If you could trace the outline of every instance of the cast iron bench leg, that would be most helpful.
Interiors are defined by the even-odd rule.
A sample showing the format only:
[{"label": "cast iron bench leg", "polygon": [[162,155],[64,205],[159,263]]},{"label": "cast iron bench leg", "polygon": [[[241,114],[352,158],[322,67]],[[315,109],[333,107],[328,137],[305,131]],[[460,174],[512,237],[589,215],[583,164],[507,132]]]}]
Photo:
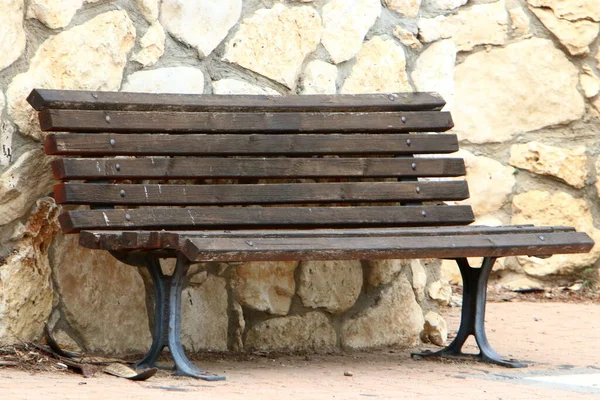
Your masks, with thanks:
[{"label": "cast iron bench leg", "polygon": [[180,339],[181,311],[181,294],[190,263],[184,256],[178,255],[177,262],[173,276],[163,275],[158,258],[149,258],[146,264],[152,278],[155,290],[155,324],[153,334],[153,340],[150,350],[142,360],[135,365],[139,368],[154,367],[164,347],[168,347],[172,356],[175,366],[175,374],[194,377],[210,381],[225,380],[225,377],[212,374],[200,369],[191,362],[185,354]]},{"label": "cast iron bench leg", "polygon": [[[465,356],[472,356],[486,362],[514,368],[526,367],[526,364],[502,357],[491,347],[487,338],[484,327],[487,283],[489,276],[496,259],[495,257],[485,257],[482,264],[481,268],[474,268],[470,266],[466,258],[456,259],[463,279],[463,301],[460,326],[456,337],[448,346],[441,350],[433,352],[429,351],[421,353],[412,353],[413,356],[459,358]],[[474,336],[480,350],[480,354],[467,354],[462,352],[462,348],[465,342],[470,335]]]}]

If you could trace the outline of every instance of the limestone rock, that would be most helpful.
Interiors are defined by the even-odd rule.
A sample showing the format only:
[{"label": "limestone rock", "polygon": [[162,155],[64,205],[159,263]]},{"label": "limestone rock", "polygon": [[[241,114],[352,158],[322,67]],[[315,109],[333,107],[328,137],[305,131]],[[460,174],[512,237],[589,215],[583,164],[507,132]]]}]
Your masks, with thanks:
[{"label": "limestone rock", "polygon": [[476,216],[484,215],[495,211],[508,203],[509,196],[511,195],[516,181],[514,175],[514,168],[506,166],[495,160],[484,156],[476,156],[465,150],[461,150],[458,154],[464,158],[467,171],[466,179],[469,186],[470,198],[459,203],[471,205]]},{"label": "limestone rock", "polygon": [[435,10],[444,11],[453,10],[466,4],[468,0],[423,0],[423,5],[427,7]]},{"label": "limestone rock", "polygon": [[244,19],[236,34],[227,44],[224,60],[231,62],[258,73],[285,85],[293,90],[303,62],[307,55],[316,49],[321,37],[321,20],[316,10],[310,6],[287,7],[279,3],[269,9],[259,9],[251,17]]},{"label": "limestone rock", "polygon": [[410,264],[411,268],[412,276],[412,287],[414,291],[416,299],[420,303],[424,300],[425,290],[427,279],[427,275],[425,270],[419,260],[411,260]]},{"label": "limestone rock", "polygon": [[313,60],[306,65],[302,76],[301,85],[302,87],[301,94],[336,94],[336,82],[338,71],[336,66],[320,60]]},{"label": "limestone rock", "polygon": [[513,209],[512,224],[526,224],[564,226],[573,226],[579,231],[587,232],[595,240],[596,244],[589,254],[569,254],[555,255],[546,259],[522,256],[517,259],[523,270],[529,275],[536,277],[556,274],[561,275],[569,275],[595,263],[600,257],[600,231],[594,227],[593,218],[590,208],[584,199],[575,198],[564,192],[549,193],[544,191],[535,190],[515,195],[513,199]]},{"label": "limestone rock", "polygon": [[342,260],[340,261],[306,261],[301,264],[299,279],[299,285],[297,293],[306,307],[316,308],[321,307],[332,313],[340,313],[345,311],[352,307],[359,296],[362,288],[363,278],[362,267],[360,261],[352,260]]},{"label": "limestone rock", "polygon": [[551,41],[536,38],[514,43],[502,49],[495,49],[470,55],[455,70],[455,102],[461,105],[452,113],[455,124],[454,132],[458,134],[461,140],[467,140],[473,143],[500,142],[512,139],[516,134],[535,130],[548,126],[568,123],[581,118],[585,110],[583,98],[577,90],[578,70],[570,63],[562,52],[554,47]]},{"label": "limestone rock", "polygon": [[7,91],[8,111],[13,120],[20,127],[20,132],[39,141],[43,136],[39,129],[37,114],[25,100],[33,88],[72,89],[89,90],[117,90],[121,83],[124,68],[127,61],[127,55],[133,46],[135,39],[135,27],[125,11],[111,11],[99,15],[83,24],[62,32],[46,40],[37,50],[31,61],[27,72],[17,75],[12,81]]},{"label": "limestone rock", "polygon": [[132,57],[132,60],[142,64],[142,67],[153,66],[164,53],[166,36],[163,28],[159,22],[152,24],[140,40],[140,45],[142,49]]},{"label": "limestone rock", "polygon": [[425,320],[422,333],[421,331],[421,340],[426,343],[432,343],[438,346],[444,346],[448,338],[448,331],[446,321],[438,314],[430,310],[425,316]]},{"label": "limestone rock", "polygon": [[41,149],[39,150],[31,150],[23,154],[7,169],[0,176],[0,225],[6,224],[18,218],[23,217],[37,199],[46,194],[51,192],[54,183],[50,166],[51,161],[51,157],[46,157]]},{"label": "limestone rock", "polygon": [[273,314],[286,315],[291,304],[291,300],[295,292],[295,287],[294,272],[297,266],[297,261],[284,261],[280,262],[248,262],[235,267],[231,273],[231,284],[236,300],[241,304],[255,310],[264,311]]},{"label": "limestone rock", "polygon": [[538,142],[529,142],[525,144],[516,144],[511,147],[510,164],[516,167],[528,170],[538,174],[553,176],[576,188],[580,189],[584,187],[586,183],[587,171],[587,159],[585,146],[578,146],[573,149],[568,149],[564,147],[557,147],[551,146]]},{"label": "limestone rock", "polygon": [[423,47],[421,43],[417,38],[415,34],[406,29],[399,25],[394,27],[393,33],[394,37],[398,39],[404,46],[409,47],[415,50],[419,50]]},{"label": "limestone rock", "polygon": [[400,275],[391,286],[382,291],[379,300],[371,307],[364,310],[353,318],[346,321],[342,327],[342,346],[350,349],[359,349],[371,347],[394,345],[411,346],[416,344],[424,322],[422,311],[415,299],[412,288],[405,276]]},{"label": "limestone rock", "polygon": [[37,202],[27,223],[19,229],[18,236],[14,238],[12,243],[3,243],[3,247],[9,245],[13,248],[10,254],[0,262],[0,346],[40,340],[44,326],[52,310],[53,293],[51,277],[51,270],[48,260],[47,250],[54,234],[58,229],[56,221],[57,209],[53,200],[47,198]]},{"label": "limestone rock", "polygon": [[0,54],[3,54],[0,58],[0,71],[7,67],[19,58],[25,49],[26,43],[26,35],[23,24],[23,14],[24,0],[10,0],[4,1],[0,4]]},{"label": "limestone rock", "polygon": [[160,0],[136,0],[136,4],[139,11],[150,24],[154,24],[158,20],[159,14],[159,6]]},{"label": "limestone rock", "polygon": [[516,36],[531,36],[530,25],[530,19],[521,6],[514,6],[516,7],[509,8],[508,11],[512,22],[511,27],[514,31]]},{"label": "limestone rock", "polygon": [[197,50],[201,58],[209,55],[225,38],[230,30],[238,21],[241,15],[242,5],[242,0],[197,0],[193,1],[179,0],[162,0],[160,18],[162,24],[168,32],[178,40],[189,45]]},{"label": "limestone rock", "polygon": [[229,94],[249,94],[272,95],[279,95],[280,93],[272,89],[248,83],[237,79],[226,78],[218,81],[213,82],[213,93],[222,95]]},{"label": "limestone rock", "polygon": [[427,289],[427,293],[432,300],[436,301],[439,305],[445,306],[449,304],[451,299],[452,294],[452,290],[450,285],[445,281],[439,280],[430,284],[429,288]]},{"label": "limestone rock", "polygon": [[504,274],[496,283],[506,289],[513,291],[534,290],[541,290],[545,287],[542,282],[536,279],[519,274],[512,273]]},{"label": "limestone rock", "polygon": [[335,331],[328,319],[324,314],[314,311],[301,316],[297,315],[289,317],[280,317],[269,319],[256,325],[249,329],[246,335],[245,345],[245,349],[275,350],[296,351],[330,351],[335,348],[337,339]]},{"label": "limestone rock", "polygon": [[234,301],[232,302],[233,330],[232,351],[244,351],[243,335],[245,330],[246,325],[243,311],[242,306],[238,302]]},{"label": "limestone rock", "polygon": [[386,40],[381,37],[377,36],[365,43],[357,56],[357,60],[351,71],[350,75],[346,79],[341,89],[341,93],[348,94],[373,93],[406,92],[413,91],[408,81],[406,70],[406,60],[404,50],[392,40]]},{"label": "limestone rock", "polygon": [[600,93],[600,79],[594,72],[592,68],[588,65],[584,64],[582,68],[585,73],[580,75],[580,79],[579,81],[584,93],[587,98],[591,98],[594,97]]},{"label": "limestone rock", "polygon": [[600,69],[600,48],[599,48],[596,53],[595,58],[595,59],[597,62],[597,68]]},{"label": "limestone rock", "polygon": [[15,130],[13,126],[8,120],[4,120],[2,116],[4,111],[5,105],[5,98],[3,93],[0,89],[0,167],[9,165],[13,161],[12,150],[12,143],[13,137]]},{"label": "limestone rock", "polygon": [[323,32],[322,43],[329,53],[333,62],[336,64],[346,61],[354,57],[360,50],[366,34],[373,25],[381,13],[381,5],[380,0],[358,0],[350,2],[343,0],[332,0],[325,5],[322,12],[323,18]]},{"label": "limestone rock", "polygon": [[168,68],[161,68],[153,70],[141,71],[136,72],[128,76],[126,81],[120,91],[127,92],[170,93],[183,93],[192,94],[203,93],[204,89],[204,75],[201,70],[191,67],[172,67]]},{"label": "limestone rock", "polygon": [[396,275],[401,271],[404,266],[409,264],[410,260],[396,259],[392,259],[388,260],[371,260],[367,262],[369,267],[367,277],[368,283],[373,286],[378,286],[387,284],[393,281]]},{"label": "limestone rock", "polygon": [[418,24],[420,37],[425,43],[453,37],[459,51],[469,51],[478,45],[500,45],[506,43],[508,30],[508,15],[504,0],[500,0],[490,4],[475,5],[460,11],[455,15],[447,16],[439,16],[433,19],[419,19]]},{"label": "limestone rock", "polygon": [[147,309],[145,299],[145,288],[143,280],[136,268],[121,263],[115,259],[106,251],[89,250],[79,246],[77,235],[68,235],[58,234],[53,242],[49,251],[50,261],[54,276],[55,289],[61,300],[59,307],[61,314],[70,327],[75,330],[82,341],[82,345],[87,352],[101,352],[111,354],[122,354],[147,351],[151,341]]},{"label": "limestone rock", "polygon": [[462,277],[456,261],[446,259],[442,261],[440,269],[440,280],[453,284],[462,285]]},{"label": "limestone rock", "polygon": [[421,0],[382,0],[387,8],[400,14],[408,18],[416,18],[419,12],[421,4]]},{"label": "limestone rock", "polygon": [[590,51],[589,45],[596,39],[600,30],[600,23],[584,20],[573,22],[557,18],[555,14],[549,9],[530,7],[531,10],[538,18],[560,41],[567,49],[571,55],[587,55]]},{"label": "limestone rock", "polygon": [[454,69],[457,49],[453,40],[449,39],[439,41],[432,44],[420,55],[415,64],[414,70],[411,75],[414,84],[417,91],[436,92],[440,94],[446,102],[444,109],[446,111],[451,111],[454,103]]},{"label": "limestone rock", "polygon": [[575,1],[553,0],[527,0],[531,6],[536,7],[550,8],[558,18],[565,19],[571,21],[576,21],[586,19],[596,21],[600,21],[600,5],[597,0],[579,0]]},{"label": "limestone rock", "polygon": [[47,26],[52,29],[57,29],[66,27],[71,21],[76,12],[83,6],[84,0],[63,0],[59,1],[53,0],[30,0],[28,5],[26,17],[29,18],[35,18]]},{"label": "limestone rock", "polygon": [[225,279],[210,275],[200,287],[193,286],[187,287],[182,294],[182,316],[181,335],[182,345],[187,349],[193,352],[204,350],[227,350],[228,332],[228,299]]}]

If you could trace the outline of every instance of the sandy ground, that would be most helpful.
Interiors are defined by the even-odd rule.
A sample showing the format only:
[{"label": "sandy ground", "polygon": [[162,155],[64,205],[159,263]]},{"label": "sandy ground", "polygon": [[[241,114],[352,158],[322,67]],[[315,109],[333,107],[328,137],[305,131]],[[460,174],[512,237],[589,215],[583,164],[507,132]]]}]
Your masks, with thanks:
[{"label": "sandy ground", "polygon": [[[173,377],[162,371],[145,382],[134,382],[100,373],[88,379],[70,372],[61,373],[51,372],[33,373],[0,366],[0,399],[197,399],[201,398],[248,399],[408,399],[418,397],[422,399],[559,399],[600,398],[600,304],[525,302],[488,303],[486,326],[491,344],[500,354],[532,362],[526,369],[510,369],[474,362],[454,362],[435,360],[411,360],[410,349],[388,349],[371,352],[334,355],[255,357],[248,361],[235,356],[195,361],[198,365],[212,372],[227,375],[227,382],[207,382],[189,378]],[[534,384],[527,376],[575,374],[583,372],[594,375],[578,375],[585,382],[597,381],[599,386],[590,393],[582,386],[546,384]],[[445,312],[451,327],[456,328],[461,310],[454,308]],[[344,372],[351,372],[353,376],[345,376]]]}]

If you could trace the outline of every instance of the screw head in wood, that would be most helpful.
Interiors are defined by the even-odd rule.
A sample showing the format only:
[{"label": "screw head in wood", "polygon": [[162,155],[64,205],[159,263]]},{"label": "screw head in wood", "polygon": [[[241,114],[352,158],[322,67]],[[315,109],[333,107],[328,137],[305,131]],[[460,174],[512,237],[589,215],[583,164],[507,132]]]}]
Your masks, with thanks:
[{"label": "screw head in wood", "polygon": [[539,236],[539,238],[541,241],[545,241],[545,237],[543,236]]},{"label": "screw head in wood", "polygon": [[120,193],[120,196],[124,198],[126,194],[125,191],[126,190],[120,190],[119,195]]},{"label": "screw head in wood", "polygon": [[121,169],[121,168],[120,164],[116,164],[115,167],[116,171],[120,171]]},{"label": "screw head in wood", "polygon": [[420,194],[421,190],[419,186],[418,185],[415,189],[416,193],[419,194]]},{"label": "screw head in wood", "polygon": [[109,143],[111,146],[115,146],[116,145],[116,141],[115,139],[111,139],[110,138]]},{"label": "screw head in wood", "polygon": [[427,213],[424,209],[421,213],[422,216],[425,217],[427,216]]},{"label": "screw head in wood", "polygon": [[402,116],[401,119],[402,123],[406,123],[407,122],[407,118],[404,116]]},{"label": "screw head in wood", "polygon": [[417,166],[417,165],[416,163],[412,163],[411,166],[412,170],[416,170]]},{"label": "screw head in wood", "polygon": [[131,221],[131,217],[130,214],[125,214],[125,218],[127,221]]},{"label": "screw head in wood", "polygon": [[110,123],[111,119],[109,115],[106,115],[105,118],[106,122],[109,123]]},{"label": "screw head in wood", "polygon": [[411,146],[412,142],[411,139],[407,139],[406,142],[407,146]]},{"label": "screw head in wood", "polygon": [[91,96],[96,99],[98,98],[98,95],[95,93],[91,93]]}]

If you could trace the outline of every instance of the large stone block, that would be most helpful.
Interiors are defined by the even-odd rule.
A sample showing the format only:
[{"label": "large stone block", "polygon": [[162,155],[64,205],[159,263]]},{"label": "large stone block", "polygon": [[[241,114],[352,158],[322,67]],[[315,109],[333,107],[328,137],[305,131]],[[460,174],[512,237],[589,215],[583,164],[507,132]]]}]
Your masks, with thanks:
[{"label": "large stone block", "polygon": [[140,12],[148,22],[152,24],[158,20],[159,14],[159,6],[160,0],[136,0],[137,7]]},{"label": "large stone block", "polygon": [[408,18],[416,18],[419,12],[421,5],[421,0],[382,0],[387,8],[400,14]]},{"label": "large stone block", "polygon": [[475,143],[502,142],[512,139],[515,135],[549,126],[568,123],[580,119],[583,115],[585,108],[583,98],[577,89],[578,69],[548,40],[535,38],[515,43],[501,49],[494,49],[487,52],[478,52],[467,57],[464,62],[455,68],[455,101],[459,106],[452,112],[455,124],[454,130],[461,139]]},{"label": "large stone block", "polygon": [[454,100],[454,69],[457,49],[453,40],[449,39],[436,42],[429,46],[418,58],[411,76],[414,84],[417,91],[436,92],[440,94],[446,102],[445,111],[452,111]]},{"label": "large stone block", "polygon": [[228,61],[263,75],[292,89],[296,88],[296,82],[303,63],[307,55],[315,50],[321,38],[321,19],[317,11],[309,6],[287,7],[282,4],[276,4],[273,8],[257,10],[251,17],[244,19],[236,34],[227,44],[224,60]]},{"label": "large stone block", "polygon": [[234,94],[249,94],[272,95],[279,95],[279,92],[269,88],[263,87],[243,81],[236,79],[226,78],[212,82],[213,88],[213,93],[221,95]]},{"label": "large stone block", "polygon": [[8,113],[19,127],[22,134],[41,141],[43,135],[40,130],[36,114],[26,101],[27,96],[33,88],[73,89],[90,90],[117,90],[121,84],[122,77],[128,54],[134,45],[136,32],[133,23],[125,11],[111,11],[99,15],[88,21],[51,37],[41,44],[30,61],[28,71],[14,77],[7,91]]},{"label": "large stone block", "polygon": [[551,9],[558,18],[574,21],[582,20],[586,19],[596,21],[600,21],[600,5],[598,0],[578,0],[574,1],[556,0],[526,0],[531,6],[547,8]]},{"label": "large stone block", "polygon": [[165,32],[162,26],[159,22],[156,22],[150,26],[140,41],[141,50],[132,56],[132,60],[142,64],[142,67],[153,66],[164,53],[166,36]]},{"label": "large stone block", "polygon": [[374,260],[368,261],[367,280],[370,285],[375,286],[385,285],[393,281],[397,274],[406,266],[410,264],[410,260],[402,259],[391,259],[389,260]]},{"label": "large stone block", "polygon": [[26,43],[26,33],[23,24],[23,14],[24,0],[8,0],[0,3],[0,54],[3,54],[0,58],[0,71],[9,66],[21,56],[25,49]]},{"label": "large stone block", "polygon": [[336,83],[338,72],[338,70],[336,66],[320,60],[313,60],[306,64],[301,81],[302,90],[301,91],[302,94],[336,94]]},{"label": "large stone block", "polygon": [[30,0],[27,9],[27,18],[35,18],[51,29],[57,29],[67,27],[76,13],[83,5],[84,1],[82,0],[63,0],[59,1],[53,0]]},{"label": "large stone block", "polygon": [[152,70],[140,71],[134,73],[128,76],[126,81],[122,86],[121,91],[128,92],[171,93],[183,93],[192,94],[203,93],[204,89],[204,75],[201,70],[193,67],[180,66],[180,67],[161,68]]}]

